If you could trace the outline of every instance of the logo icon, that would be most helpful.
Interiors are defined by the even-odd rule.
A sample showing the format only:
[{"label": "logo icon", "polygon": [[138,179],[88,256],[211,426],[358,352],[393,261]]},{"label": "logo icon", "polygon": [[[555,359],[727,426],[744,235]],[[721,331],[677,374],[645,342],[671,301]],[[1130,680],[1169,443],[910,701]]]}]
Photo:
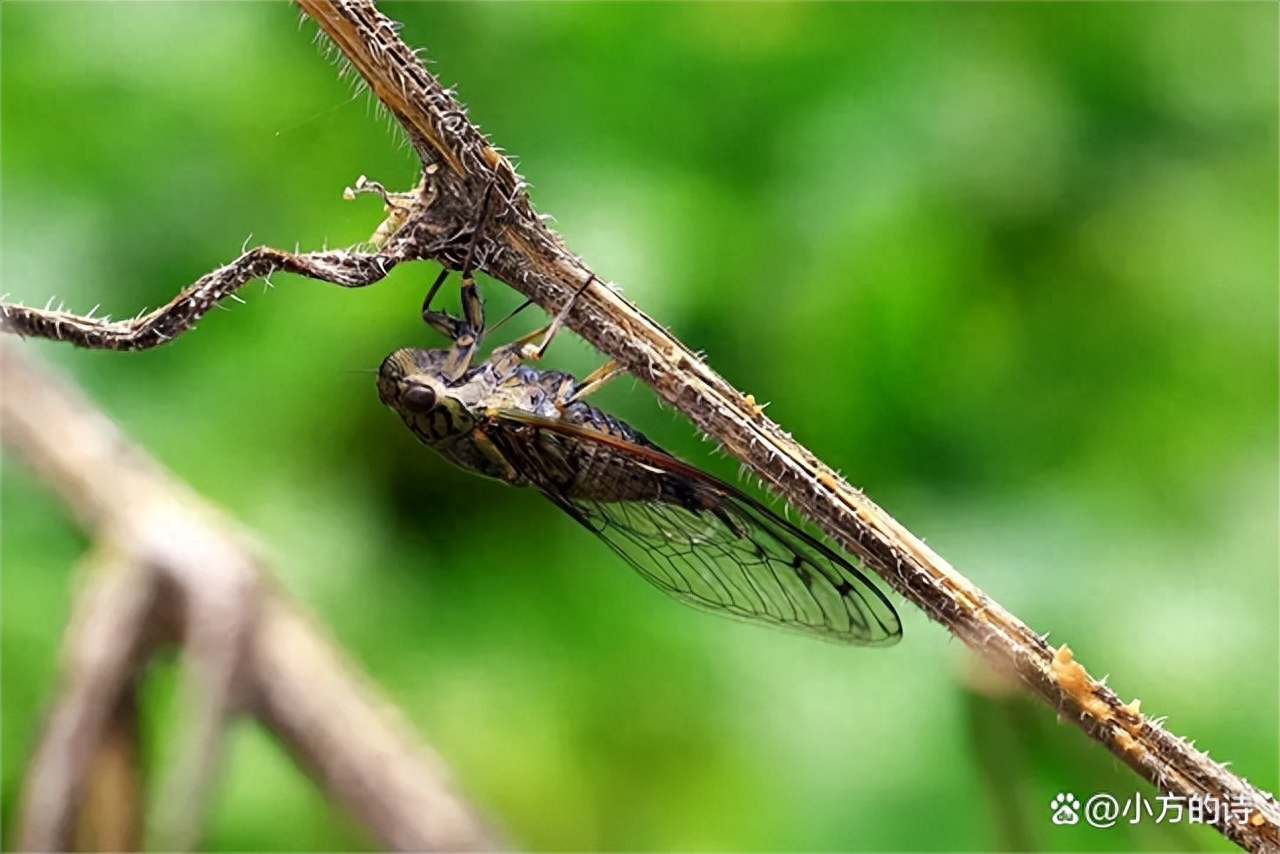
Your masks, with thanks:
[{"label": "logo icon", "polygon": [[1081,805],[1078,799],[1071,792],[1060,792],[1051,800],[1050,807],[1052,814],[1052,822],[1056,825],[1073,825],[1079,823],[1079,812]]}]

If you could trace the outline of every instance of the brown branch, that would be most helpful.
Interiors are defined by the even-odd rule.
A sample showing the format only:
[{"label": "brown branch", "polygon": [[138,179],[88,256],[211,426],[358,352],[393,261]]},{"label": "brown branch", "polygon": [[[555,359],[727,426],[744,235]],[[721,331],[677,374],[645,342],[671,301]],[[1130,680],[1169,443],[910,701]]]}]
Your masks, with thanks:
[{"label": "brown branch", "polygon": [[266,581],[267,569],[251,540],[125,439],[111,422],[66,383],[33,367],[11,345],[0,350],[0,425],[6,441],[50,485],[95,535],[98,543],[68,634],[62,688],[28,771],[20,814],[20,847],[29,850],[70,849],[76,816],[85,802],[91,765],[150,653],[164,640],[183,640],[187,708],[185,749],[166,778],[158,835],[166,847],[195,844],[206,794],[213,777],[227,716],[244,708],[254,713],[291,747],[297,759],[384,844],[398,850],[491,850],[496,844],[471,807],[450,789],[442,763],[396,716],[288,598]]},{"label": "brown branch", "polygon": [[[566,325],[631,371],[903,595],[1002,672],[1016,676],[1031,691],[1163,791],[1189,798],[1217,798],[1236,807],[1214,824],[1225,836],[1252,850],[1280,848],[1280,807],[1271,795],[1252,786],[1153,721],[1088,674],[1065,646],[1055,649],[959,573],[921,541],[762,414],[754,399],[732,387],[678,340],[610,288],[597,286],[581,293],[568,315]],[[555,312],[594,274],[538,218],[513,167],[467,119],[462,105],[435,80],[398,36],[396,28],[369,0],[297,0],[350,61],[407,132],[424,165],[423,180],[393,213],[394,227],[379,230],[386,241],[375,257],[391,260],[430,259],[457,268],[486,188],[493,185],[505,203],[477,241],[476,255],[481,269]],[[25,308],[21,326],[13,308],[0,305],[0,320],[26,334],[43,334],[32,318],[42,314]],[[183,331],[172,325],[164,330],[170,337]],[[149,337],[140,347],[161,343]],[[99,346],[62,335],[85,346]]]},{"label": "brown branch", "polygon": [[[731,386],[677,339],[610,288],[591,288],[575,301],[566,321],[570,328],[632,372],[900,592],[1003,673],[1012,675],[1161,790],[1185,797],[1216,798],[1239,808],[1214,824],[1225,836],[1251,850],[1280,849],[1280,807],[1271,795],[1251,785],[1145,716],[1087,673],[1065,645],[1056,650],[957,571],[899,523],[764,415],[751,398]],[[447,189],[441,200],[461,195],[463,186],[474,191],[466,211],[478,208],[474,190],[494,182],[512,203],[481,241],[482,269],[549,309],[559,309],[593,274],[532,211],[512,166],[501,157],[398,37],[395,26],[367,0],[297,0],[353,64],[409,134],[425,165],[424,179]],[[418,211],[394,239],[415,240],[411,225],[425,215]],[[458,208],[446,208],[444,217],[457,216]],[[431,171],[442,162],[450,169]]]},{"label": "brown branch", "polygon": [[255,663],[250,709],[292,748],[301,761],[390,847],[397,850],[475,850],[496,848],[493,838],[479,824],[472,809],[450,791],[443,762],[431,751],[419,745],[397,710],[385,702],[370,702],[370,695],[312,620],[279,597],[266,599],[251,657]]},{"label": "brown branch", "polygon": [[[70,849],[80,804],[89,797],[88,808],[93,811],[95,795],[100,798],[93,762],[111,730],[112,718],[131,692],[153,603],[143,566],[129,562],[119,550],[108,544],[84,566],[87,584],[79,596],[64,643],[64,684],[47,720],[43,734],[28,769],[20,809],[19,847],[24,850],[51,851]],[[9,441],[22,426],[9,418],[14,402],[23,405],[22,387],[11,383],[13,355],[5,352],[3,406],[0,410],[0,423]],[[87,825],[81,832],[94,834]],[[95,823],[86,815],[86,825]]]},{"label": "brown branch", "polygon": [[301,254],[295,254],[263,246],[247,251],[230,263],[207,273],[162,307],[128,320],[120,321],[76,315],[62,310],[38,309],[17,304],[0,303],[0,330],[22,336],[64,341],[89,349],[122,350],[141,350],[164,344],[193,327],[200,318],[226,298],[238,299],[234,293],[250,281],[268,278],[276,272],[288,272],[346,287],[362,287],[381,281],[401,259],[385,251],[368,252],[339,250]]},{"label": "brown branch", "polygon": [[[262,570],[250,551],[222,547],[195,539],[202,553],[199,561],[176,561],[164,564],[163,580],[180,610],[184,651],[179,690],[178,755],[161,776],[157,800],[154,847],[161,850],[190,850],[198,842],[205,804],[217,773],[228,718],[236,711],[245,687],[240,683],[252,674],[253,661],[249,653],[263,597]],[[170,536],[199,536],[200,531],[179,522],[170,528]]]},{"label": "brown branch", "polygon": [[143,842],[143,789],[140,770],[138,718],[135,693],[127,690],[109,717],[88,770],[83,803],[76,826],[74,849],[81,851],[133,851],[141,849]]}]

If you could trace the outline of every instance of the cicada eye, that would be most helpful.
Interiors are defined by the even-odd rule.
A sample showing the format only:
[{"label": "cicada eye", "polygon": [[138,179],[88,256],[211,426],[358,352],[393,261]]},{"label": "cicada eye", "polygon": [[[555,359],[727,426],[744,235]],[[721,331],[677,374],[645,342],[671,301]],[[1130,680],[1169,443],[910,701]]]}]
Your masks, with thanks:
[{"label": "cicada eye", "polygon": [[400,396],[400,401],[404,408],[414,413],[424,414],[436,407],[437,397],[433,389],[427,386],[419,385],[413,385]]}]

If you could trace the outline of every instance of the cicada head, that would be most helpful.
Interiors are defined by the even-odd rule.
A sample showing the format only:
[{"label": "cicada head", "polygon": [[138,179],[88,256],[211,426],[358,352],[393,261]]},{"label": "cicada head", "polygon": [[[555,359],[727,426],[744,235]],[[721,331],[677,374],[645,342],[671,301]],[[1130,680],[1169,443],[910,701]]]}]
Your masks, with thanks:
[{"label": "cicada head", "polygon": [[407,426],[425,443],[435,445],[446,443],[467,433],[475,423],[475,417],[457,389],[447,380],[444,365],[450,351],[403,348],[390,354],[379,368],[377,385],[380,400],[399,414]]}]

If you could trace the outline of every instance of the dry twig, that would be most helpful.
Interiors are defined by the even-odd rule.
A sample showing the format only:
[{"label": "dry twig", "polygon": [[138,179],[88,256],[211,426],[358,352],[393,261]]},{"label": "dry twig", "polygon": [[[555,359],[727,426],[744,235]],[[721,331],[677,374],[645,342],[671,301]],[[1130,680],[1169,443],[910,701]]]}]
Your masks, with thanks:
[{"label": "dry twig", "polygon": [[[296,758],[383,843],[396,850],[490,850],[496,845],[470,806],[451,791],[441,761],[378,699],[303,613],[267,581],[266,568],[251,540],[124,438],[110,420],[59,379],[37,370],[10,345],[0,354],[0,426],[7,442],[55,490],[97,539],[66,641],[63,684],[27,774],[20,814],[20,847],[27,850],[69,850],[82,803],[96,813],[92,769],[106,760],[117,783],[128,776],[114,745],[128,735],[119,713],[128,708],[143,664],[162,642],[183,641],[187,717],[181,755],[165,777],[156,842],[169,851],[197,842],[205,794],[213,778],[227,716],[243,710],[255,714],[291,747]],[[138,827],[118,814],[108,824],[93,815],[80,840],[118,847],[119,840],[138,839]]]},{"label": "dry twig", "polygon": [[[1214,798],[1237,807],[1214,824],[1225,836],[1252,850],[1280,849],[1280,808],[1272,796],[1254,787],[1145,716],[1087,673],[1064,645],[1057,651],[765,416],[751,398],[731,386],[673,336],[610,288],[593,286],[574,302],[566,325],[645,382],[790,503],[1001,672],[1015,676],[1034,693],[1160,789],[1182,797]],[[425,168],[418,188],[397,198],[380,247],[374,252],[294,256],[261,248],[201,280],[162,311],[127,324],[108,325],[60,313],[1,306],[10,330],[95,347],[148,347],[181,333],[214,303],[260,270],[285,269],[346,286],[370,283],[394,263],[427,258],[457,269],[485,189],[492,184],[504,202],[477,241],[476,266],[554,312],[593,274],[537,216],[513,167],[468,120],[463,106],[435,80],[397,34],[397,27],[368,0],[298,0],[406,131]]]}]

